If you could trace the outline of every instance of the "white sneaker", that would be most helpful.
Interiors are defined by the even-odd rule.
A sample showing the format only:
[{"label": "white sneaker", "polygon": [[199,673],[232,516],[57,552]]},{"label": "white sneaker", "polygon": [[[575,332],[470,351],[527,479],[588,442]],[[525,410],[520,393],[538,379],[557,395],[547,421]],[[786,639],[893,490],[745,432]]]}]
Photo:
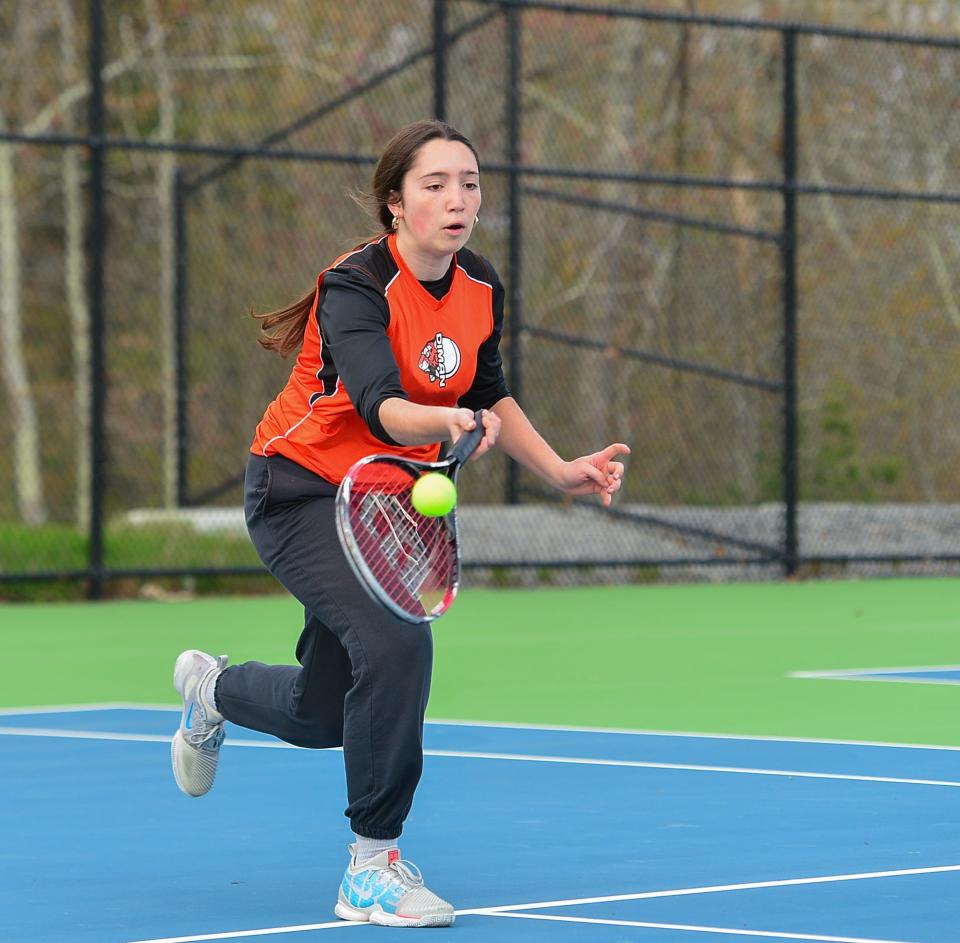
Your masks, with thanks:
[{"label": "white sneaker", "polygon": [[171,755],[174,776],[179,789],[191,797],[203,796],[212,787],[218,763],[220,750],[224,737],[224,717],[206,707],[200,696],[201,685],[210,673],[221,671],[227,664],[227,655],[217,659],[196,649],[182,652],[176,662],[174,672],[174,686],[184,701],[180,727],[173,737]]},{"label": "white sneaker", "polygon": [[347,846],[352,856],[344,874],[335,908],[335,915],[345,920],[395,927],[445,927],[453,924],[455,917],[454,908],[425,887],[420,870],[411,862],[401,860],[397,849],[387,850],[358,866],[356,862],[356,844]]}]

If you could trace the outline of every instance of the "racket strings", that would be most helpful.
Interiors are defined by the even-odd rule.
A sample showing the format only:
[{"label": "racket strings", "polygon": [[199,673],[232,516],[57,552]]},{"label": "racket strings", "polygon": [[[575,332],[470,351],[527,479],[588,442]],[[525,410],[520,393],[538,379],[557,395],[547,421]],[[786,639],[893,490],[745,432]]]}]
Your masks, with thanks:
[{"label": "racket strings", "polygon": [[353,483],[349,507],[349,517],[356,548],[368,572],[393,603],[415,618],[434,614],[449,605],[458,575],[457,553],[450,528],[443,518],[425,517],[412,507],[410,492],[415,479],[413,475],[391,464],[374,462],[365,466]]},{"label": "racket strings", "polygon": [[430,548],[419,532],[417,522],[406,509],[398,496],[372,493],[365,496],[360,503],[360,520],[368,533],[382,535],[379,547],[382,557],[379,573],[374,574],[380,580],[389,568],[395,568],[398,577],[411,595],[417,595],[430,572]]}]

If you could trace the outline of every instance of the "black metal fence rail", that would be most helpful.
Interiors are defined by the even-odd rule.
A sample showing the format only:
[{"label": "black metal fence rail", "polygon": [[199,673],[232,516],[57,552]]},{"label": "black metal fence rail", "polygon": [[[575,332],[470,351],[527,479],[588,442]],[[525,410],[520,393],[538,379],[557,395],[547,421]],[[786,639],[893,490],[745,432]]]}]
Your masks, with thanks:
[{"label": "black metal fence rail", "polygon": [[[92,495],[87,565],[83,568],[0,573],[0,583],[76,579],[88,581],[90,598],[102,596],[107,579],[258,573],[259,567],[183,568],[107,566],[104,554],[104,495],[106,384],[105,323],[107,251],[106,158],[114,150],[222,158],[219,163],[192,176],[177,170],[175,193],[176,284],[175,289],[179,449],[177,494],[183,507],[206,502],[237,486],[238,475],[194,493],[186,476],[191,442],[186,405],[190,393],[186,353],[190,335],[188,312],[190,265],[186,220],[193,198],[206,186],[238,170],[247,160],[338,165],[372,165],[376,156],[285,146],[291,137],[422,62],[432,60],[434,114],[449,118],[448,59],[451,48],[491,22],[502,22],[506,63],[504,128],[507,142],[505,161],[484,163],[484,171],[506,177],[507,233],[508,370],[511,388],[520,397],[526,387],[522,337],[536,337],[558,345],[612,352],[615,356],[756,390],[779,398],[783,418],[780,450],[782,541],[776,546],[629,510],[599,511],[624,522],[652,524],[681,535],[702,537],[747,553],[736,561],[744,566],[778,564],[788,576],[804,563],[960,561],[956,554],[802,554],[798,541],[798,257],[797,212],[801,198],[824,195],[854,200],[903,201],[950,206],[960,205],[960,193],[807,182],[798,178],[798,36],[812,36],[960,52],[960,39],[826,27],[804,24],[533,0],[471,0],[471,5],[490,8],[453,30],[448,16],[457,3],[435,0],[432,7],[432,42],[246,146],[192,142],[134,140],[107,135],[108,117],[103,78],[108,0],[89,0],[88,125],[86,134],[27,134],[15,131],[0,132],[0,143],[85,148],[89,157],[87,291],[90,314],[90,384],[93,392],[90,452]],[[735,31],[758,31],[779,35],[782,49],[781,101],[782,175],[775,179],[733,179],[686,174],[618,171],[527,163],[522,159],[524,135],[523,47],[525,14],[536,10],[574,18],[599,17]],[[524,309],[524,269],[522,259],[525,202],[532,199],[574,206],[589,212],[616,214],[774,246],[778,254],[782,332],[781,376],[766,377],[528,323]],[[631,206],[550,189],[544,184],[565,181],[698,190],[739,190],[780,195],[780,229],[744,227],[692,215]],[[680,560],[619,557],[605,560],[513,559],[470,561],[474,567],[708,565],[725,561],[694,554]],[[515,466],[510,464],[503,499],[508,505],[544,495],[522,484]]]}]

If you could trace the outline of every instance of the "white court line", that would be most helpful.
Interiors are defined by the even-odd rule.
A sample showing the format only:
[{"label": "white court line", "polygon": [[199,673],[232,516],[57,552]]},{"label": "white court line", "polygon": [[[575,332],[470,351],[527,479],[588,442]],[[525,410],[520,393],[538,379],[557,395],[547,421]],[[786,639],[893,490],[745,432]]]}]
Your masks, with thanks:
[{"label": "white court line", "polygon": [[[503,722],[439,719],[427,719],[426,725],[566,732],[619,735],[647,737],[682,738],[755,742],[794,743],[873,747],[891,749],[930,750],[960,752],[960,746],[838,739],[736,734],[648,729],[596,727]],[[143,704],[132,702],[107,702],[91,704],[71,705],[45,705],[32,707],[0,708],[0,716],[30,715],[36,713],[76,712],[101,710],[160,711],[180,713],[181,707],[168,704]]]},{"label": "white court line", "polygon": [[[852,682],[868,682],[891,683],[956,686],[960,684],[960,680],[928,679],[921,679],[917,677],[890,677],[868,676],[825,676],[817,676],[816,680],[828,680]],[[802,678],[807,677],[797,674],[792,677]]]},{"label": "white court line", "polygon": [[[109,741],[128,742],[160,742],[169,744],[175,731],[165,734],[138,734],[103,731],[83,731],[53,728],[9,727],[0,727],[0,736],[15,736]],[[280,741],[238,740],[234,739],[225,742],[231,746],[273,749],[299,749],[293,745]],[[332,748],[339,750],[343,748]]]},{"label": "white court line", "polygon": [[357,922],[337,920],[333,922],[293,926],[234,931],[175,937],[160,938],[140,941],[131,941],[131,943],[201,943],[205,941],[245,938],[278,934],[292,933],[326,929],[336,929],[361,926],[367,926],[368,924]]},{"label": "white court line", "polygon": [[817,943],[909,943],[902,941],[806,934],[787,932],[750,930],[739,928],[726,928],[710,926],[674,924],[622,920],[519,913],[499,912],[489,916],[576,923],[662,929],[728,935],[806,941]]},{"label": "white court line", "polygon": [[[915,667],[847,669],[837,670],[803,671],[792,672],[788,677],[805,679],[920,684],[956,685],[960,684],[960,680],[924,678],[922,674],[943,671],[960,671],[960,666],[943,665]],[[896,673],[912,675],[909,677],[885,677]]]},{"label": "white court line", "polygon": [[838,739],[794,737],[766,735],[727,734],[687,731],[672,731],[653,729],[616,728],[500,722],[430,719],[426,724],[502,729],[535,730],[581,733],[606,734],[648,737],[682,738],[733,741],[816,744],[903,749],[943,750],[960,752],[960,746]]},{"label": "white court line", "polygon": [[916,779],[802,771],[755,768],[745,768],[709,765],[568,757],[432,750],[424,750],[424,755],[565,764],[672,770],[797,778],[804,778],[918,785],[960,787],[960,782],[954,781]]},{"label": "white court line", "polygon": [[497,906],[456,912],[464,914],[492,914],[502,911],[518,911],[612,902],[679,897],[735,891],[810,885],[940,873],[960,872],[960,864],[922,868],[841,874],[806,878],[799,878],[725,885],[718,885],[594,897]]},{"label": "white court line", "polygon": [[[719,885],[596,897],[498,906],[483,908],[456,910],[456,916],[535,916],[522,914],[518,911],[621,901],[674,897],[745,890],[829,883],[960,871],[960,865],[836,875],[728,885]],[[230,939],[351,926],[365,926],[366,924],[337,921],[332,923],[267,928],[135,941],[130,943],[201,943],[205,941]],[[548,919],[646,927],[660,927],[711,932],[710,928],[676,926],[548,915],[537,915],[539,919]],[[902,943],[902,941],[866,940],[854,940],[850,938],[777,934],[780,938],[848,943]],[[750,931],[738,930],[740,934],[753,935]],[[712,932],[729,932],[714,927]]]},{"label": "white court line", "polygon": [[0,715],[7,716],[17,716],[48,713],[66,713],[90,711],[97,711],[119,709],[129,709],[130,705],[118,703],[96,703],[91,704],[42,705],[30,707],[0,708]]},{"label": "white court line", "polygon": [[867,673],[897,673],[920,672],[949,671],[960,671],[960,665],[928,665],[926,666],[874,667],[864,668],[850,668],[829,670],[807,671],[794,672],[791,676],[800,677],[817,678],[821,677],[828,678],[841,677],[849,675],[861,675]]},{"label": "white court line", "polygon": [[[960,787],[960,781],[903,778],[820,772],[656,762],[538,755],[424,749],[424,756],[589,766],[652,769],[826,780],[866,782],[926,786]],[[170,742],[172,734],[130,734],[101,731],[80,731],[52,728],[0,727],[0,736],[12,736],[129,742]],[[237,747],[279,749],[301,749],[283,742],[227,739],[225,745]],[[339,752],[343,747],[327,748]]]},{"label": "white court line", "polygon": [[78,704],[24,706],[16,707],[0,708],[0,716],[10,716],[52,713],[90,712],[119,710],[126,711],[156,711],[181,713],[181,707],[169,704],[122,702],[99,702]]}]

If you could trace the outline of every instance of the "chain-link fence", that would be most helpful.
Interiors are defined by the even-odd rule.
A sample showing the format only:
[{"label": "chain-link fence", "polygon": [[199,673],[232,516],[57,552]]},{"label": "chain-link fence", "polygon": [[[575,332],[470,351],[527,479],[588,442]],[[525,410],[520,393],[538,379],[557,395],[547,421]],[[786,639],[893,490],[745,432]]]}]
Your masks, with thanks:
[{"label": "chain-link fence", "polygon": [[471,137],[480,152],[484,202],[472,247],[492,259],[508,288],[504,354],[510,386],[539,429],[568,458],[622,439],[633,446],[630,471],[614,509],[561,500],[501,456],[462,478],[465,563],[488,579],[552,579],[574,570],[589,579],[776,575],[806,567],[957,567],[960,557],[960,294],[960,41],[550,2],[358,0],[354,4],[214,2],[184,10],[153,0],[93,0],[82,8],[63,2],[0,6],[0,300],[5,408],[0,413],[0,596],[36,580],[85,580],[93,596],[120,578],[259,574],[239,510],[241,475],[253,428],[291,366],[257,347],[250,311],[275,309],[303,295],[329,260],[374,231],[348,192],[366,186],[378,150],[397,127],[426,115],[443,116]]}]

